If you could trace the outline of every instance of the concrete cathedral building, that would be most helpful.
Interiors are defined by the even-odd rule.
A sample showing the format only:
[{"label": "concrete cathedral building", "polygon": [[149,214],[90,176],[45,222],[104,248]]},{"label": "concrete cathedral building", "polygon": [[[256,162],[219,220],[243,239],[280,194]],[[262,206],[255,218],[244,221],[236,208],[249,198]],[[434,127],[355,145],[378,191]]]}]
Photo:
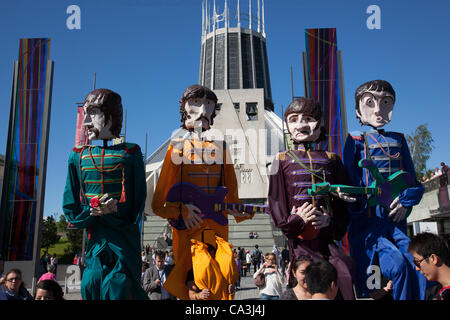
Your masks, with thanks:
[{"label": "concrete cathedral building", "polygon": [[[284,150],[283,133],[283,124],[281,118],[275,114],[272,99],[264,19],[264,0],[249,1],[246,14],[238,0],[232,9],[225,0],[223,7],[219,10],[215,2],[202,2],[202,26],[199,77],[198,83],[212,89],[218,97],[218,104],[213,126],[207,133],[217,140],[224,140],[230,150],[235,169],[239,190],[239,196],[243,203],[252,204],[267,204],[268,174],[271,163],[277,152]],[[167,149],[172,137],[168,138],[152,155],[146,159],[147,187],[147,197],[145,211],[147,218],[143,230],[143,241],[153,247],[159,244],[164,247],[164,233],[171,233],[166,221],[154,215],[151,209],[153,194]],[[256,243],[266,252],[272,251],[272,247],[281,232],[272,227],[269,215],[260,215],[236,226],[234,219],[230,219],[230,242],[236,246],[243,246],[247,249],[252,249]],[[175,131],[173,137],[183,137],[187,132],[181,128]],[[251,241],[248,237],[250,231],[258,231],[259,238]]]}]

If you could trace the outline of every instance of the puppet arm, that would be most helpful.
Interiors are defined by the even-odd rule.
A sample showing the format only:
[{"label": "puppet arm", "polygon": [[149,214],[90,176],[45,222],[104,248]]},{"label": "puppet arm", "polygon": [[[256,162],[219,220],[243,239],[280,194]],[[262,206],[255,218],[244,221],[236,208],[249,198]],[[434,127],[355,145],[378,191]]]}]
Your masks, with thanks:
[{"label": "puppet arm", "polygon": [[269,179],[268,204],[268,212],[272,219],[276,227],[281,229],[284,234],[289,238],[297,238],[302,232],[306,224],[299,214],[291,214],[291,210],[288,209],[288,202],[285,188],[284,175],[279,159],[279,155],[278,153],[272,164]]},{"label": "puppet arm", "polygon": [[152,200],[152,210],[159,216],[166,219],[178,219],[180,211],[184,220],[189,212],[187,207],[182,202],[166,202],[167,194],[172,186],[181,180],[181,175],[180,164],[175,164],[172,158],[172,153],[174,148],[172,144],[169,145],[163,164],[163,165]]},{"label": "puppet arm", "polygon": [[[363,181],[363,169],[358,166],[360,150],[357,149],[358,145],[363,145],[363,141],[361,136],[355,137],[349,134],[346,140],[344,148],[343,157],[343,166],[345,170],[347,177],[343,179],[348,183],[340,183],[358,187],[364,187],[365,185]],[[354,202],[347,202],[347,209],[351,215],[365,215],[367,212],[367,195],[351,195],[357,200]],[[338,176],[337,179],[341,180],[343,176]],[[339,167],[337,170],[339,171]]]},{"label": "puppet arm", "polygon": [[69,158],[68,165],[68,172],[63,197],[63,211],[69,223],[73,224],[76,228],[81,229],[89,227],[97,218],[91,215],[89,205],[80,203],[80,178],[78,175],[78,169],[79,153],[72,152]]},{"label": "puppet arm", "polygon": [[401,205],[405,207],[409,207],[417,205],[421,200],[424,193],[424,186],[417,180],[416,176],[413,162],[410,153],[406,140],[402,134],[401,140],[402,150],[401,148],[403,169],[409,173],[414,179],[416,185],[403,191],[399,195],[399,201]]}]

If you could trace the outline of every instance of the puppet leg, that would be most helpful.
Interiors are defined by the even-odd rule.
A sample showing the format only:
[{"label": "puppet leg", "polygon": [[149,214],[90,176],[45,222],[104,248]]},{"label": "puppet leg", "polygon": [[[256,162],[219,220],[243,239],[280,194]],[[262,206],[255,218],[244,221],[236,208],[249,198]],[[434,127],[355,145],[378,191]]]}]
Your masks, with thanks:
[{"label": "puppet leg", "polygon": [[[233,284],[237,282],[239,278],[239,271],[235,259],[233,258],[232,247],[230,244],[220,237],[216,236],[216,241],[217,247],[215,259],[219,266],[222,274],[228,285]],[[227,294],[227,300],[232,300],[235,296],[232,294]]]},{"label": "puppet leg", "polygon": [[381,271],[382,274],[393,282],[393,292],[392,292],[394,300],[416,300],[420,299],[420,294],[417,275],[411,264],[401,251],[391,242],[387,239],[381,236],[378,240],[378,244],[376,249],[378,254]]},{"label": "puppet leg", "polygon": [[[419,299],[424,300],[425,298],[427,286],[430,284],[425,277],[421,272],[416,270],[415,266],[413,263],[413,256],[408,252],[408,248],[410,240],[410,238],[404,233],[402,228],[394,227],[392,234],[392,238],[394,239],[396,245],[405,258],[409,263],[412,269],[416,275],[412,278],[417,278],[417,281],[413,281],[414,287],[414,292],[420,292]],[[402,222],[406,225],[404,221]]]},{"label": "puppet leg", "polygon": [[101,300],[101,290],[103,275],[103,271],[100,259],[97,255],[94,257],[86,257],[86,267],[83,272],[81,287],[81,294],[83,300]]},{"label": "puppet leg", "polygon": [[349,234],[350,251],[350,255],[354,262],[354,282],[357,298],[366,298],[370,297],[370,291],[367,285],[367,272],[368,268],[371,264],[371,261],[374,254],[374,248],[371,244],[366,242],[366,237],[364,234],[355,232],[356,233]]},{"label": "puppet leg", "polygon": [[209,289],[211,294],[208,300],[226,300],[227,298],[228,286],[226,281],[221,272],[219,265],[216,260],[213,259],[209,253],[207,245],[197,240],[191,239],[191,249],[194,280],[200,290]]}]

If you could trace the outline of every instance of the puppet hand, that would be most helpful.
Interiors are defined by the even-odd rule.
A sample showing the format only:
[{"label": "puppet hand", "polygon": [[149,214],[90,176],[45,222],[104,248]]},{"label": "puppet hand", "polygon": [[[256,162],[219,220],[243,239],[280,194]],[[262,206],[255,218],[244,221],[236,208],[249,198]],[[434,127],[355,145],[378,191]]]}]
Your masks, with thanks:
[{"label": "puppet hand", "polygon": [[228,213],[229,214],[235,216],[233,217],[246,218],[251,216],[251,214],[244,212],[240,212],[236,209],[232,209],[234,210],[227,209]]},{"label": "puppet hand", "polygon": [[322,211],[318,210],[316,210],[316,213],[315,218],[312,223],[316,230],[327,227],[330,225],[331,220],[329,215],[326,209],[322,206],[320,207]]},{"label": "puppet hand", "polygon": [[394,222],[399,222],[404,219],[405,219],[408,208],[404,207],[401,203],[400,204],[399,197],[396,197],[392,202],[390,206],[391,212],[390,210],[389,217],[390,218],[392,218]]},{"label": "puppet hand", "polygon": [[316,208],[312,206],[312,204],[305,202],[301,207],[297,208],[295,214],[299,215],[304,221],[306,223],[313,220],[315,218]]},{"label": "puppet hand", "polygon": [[201,299],[207,299],[209,297],[210,293],[211,292],[207,289],[203,289],[202,291],[198,293],[198,298]]},{"label": "puppet hand", "polygon": [[105,193],[99,200],[99,205],[96,207],[91,207],[90,211],[90,215],[95,216],[101,216],[107,214],[113,213],[118,211],[117,206],[118,201],[116,199],[110,198],[108,199],[109,194]]},{"label": "puppet hand", "polygon": [[392,291],[393,285],[393,284],[392,280],[389,280],[385,287],[382,289],[385,290],[387,292]]},{"label": "puppet hand", "polygon": [[356,198],[355,197],[351,197],[348,193],[341,192],[338,187],[337,192],[329,192],[333,195],[337,197],[346,202],[356,202]]},{"label": "puppet hand", "polygon": [[184,221],[187,229],[192,229],[196,227],[200,228],[200,224],[204,222],[203,221],[199,214],[201,214],[201,210],[197,207],[194,205],[190,204],[186,204],[186,206],[188,210],[188,214]]}]

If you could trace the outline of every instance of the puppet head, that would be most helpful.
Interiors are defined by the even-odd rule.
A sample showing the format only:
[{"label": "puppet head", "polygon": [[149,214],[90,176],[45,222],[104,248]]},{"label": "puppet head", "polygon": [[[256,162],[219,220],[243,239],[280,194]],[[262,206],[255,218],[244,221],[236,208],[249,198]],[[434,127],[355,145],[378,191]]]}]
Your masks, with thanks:
[{"label": "puppet head", "polygon": [[123,109],[120,95],[108,89],[96,89],[88,94],[83,104],[84,114],[83,126],[87,128],[88,136],[89,140],[110,140],[119,136],[122,127]]},{"label": "puppet head", "polygon": [[369,125],[376,129],[382,127],[391,121],[393,108],[395,103],[395,92],[390,83],[383,80],[373,80],[360,85],[357,89],[355,94],[356,110],[356,115],[362,125]]},{"label": "puppet head", "polygon": [[322,124],[322,108],[319,102],[309,98],[299,97],[291,102],[285,112],[285,119],[287,127],[293,141],[297,143],[308,142],[319,142],[325,139],[326,130]]},{"label": "puppet head", "polygon": [[215,109],[218,99],[214,92],[208,88],[200,85],[192,85],[185,90],[180,100],[180,108],[182,127],[190,131],[194,131],[194,128],[202,127],[202,131],[208,130],[213,124],[213,120],[216,115]]}]

